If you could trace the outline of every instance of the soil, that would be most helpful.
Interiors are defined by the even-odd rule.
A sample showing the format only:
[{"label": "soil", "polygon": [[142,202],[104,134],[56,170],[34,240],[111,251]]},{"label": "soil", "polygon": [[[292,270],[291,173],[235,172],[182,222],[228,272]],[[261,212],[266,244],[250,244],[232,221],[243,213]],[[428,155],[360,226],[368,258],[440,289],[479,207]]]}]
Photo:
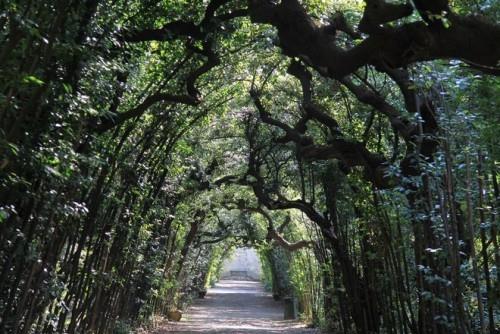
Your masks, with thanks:
[{"label": "soil", "polygon": [[214,288],[210,289],[204,299],[198,299],[187,311],[180,322],[175,323],[170,322],[149,333],[154,334],[179,333],[242,333],[246,334],[254,333],[311,334],[319,332],[317,330],[308,328],[303,324],[297,321],[283,321],[284,309],[282,302],[274,301],[271,295],[264,290],[260,282],[233,280],[221,280]]}]

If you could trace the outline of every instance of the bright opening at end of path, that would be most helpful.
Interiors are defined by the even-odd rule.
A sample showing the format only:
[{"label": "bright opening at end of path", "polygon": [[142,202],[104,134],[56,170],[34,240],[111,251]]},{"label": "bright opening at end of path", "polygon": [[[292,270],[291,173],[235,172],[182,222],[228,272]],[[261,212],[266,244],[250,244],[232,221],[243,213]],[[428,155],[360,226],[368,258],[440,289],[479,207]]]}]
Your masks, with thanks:
[{"label": "bright opening at end of path", "polygon": [[310,334],[317,333],[317,330],[308,328],[298,320],[284,320],[284,304],[282,300],[276,302],[269,291],[265,291],[261,282],[262,270],[259,256],[254,248],[238,248],[223,264],[221,279],[211,288],[203,299],[196,299],[193,304],[187,309],[180,322],[171,322],[166,326],[154,332],[154,334],[181,333],[202,333],[239,334],[273,333],[292,334]]},{"label": "bright opening at end of path", "polygon": [[261,263],[256,250],[252,248],[237,248],[233,255],[225,260],[223,266],[223,271],[221,277],[222,280],[239,280],[260,281],[262,274]]}]

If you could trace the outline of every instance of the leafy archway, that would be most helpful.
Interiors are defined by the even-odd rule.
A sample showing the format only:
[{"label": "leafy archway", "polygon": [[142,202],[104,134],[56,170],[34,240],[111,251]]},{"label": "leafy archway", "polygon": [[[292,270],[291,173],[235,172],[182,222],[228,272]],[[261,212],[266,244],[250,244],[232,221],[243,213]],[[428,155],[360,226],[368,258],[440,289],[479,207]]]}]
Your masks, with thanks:
[{"label": "leafy archway", "polygon": [[0,18],[0,224],[0,333],[105,333],[132,328],[185,303],[216,276],[220,260],[234,244],[258,246],[270,266],[284,265],[284,270],[271,269],[272,277],[286,271],[286,278],[273,277],[276,295],[294,293],[300,298],[303,314],[332,331],[366,333],[495,333],[500,299],[498,229],[498,154],[500,32],[498,3],[489,0],[423,1],[220,0],[202,1],[16,1],[4,1]]}]

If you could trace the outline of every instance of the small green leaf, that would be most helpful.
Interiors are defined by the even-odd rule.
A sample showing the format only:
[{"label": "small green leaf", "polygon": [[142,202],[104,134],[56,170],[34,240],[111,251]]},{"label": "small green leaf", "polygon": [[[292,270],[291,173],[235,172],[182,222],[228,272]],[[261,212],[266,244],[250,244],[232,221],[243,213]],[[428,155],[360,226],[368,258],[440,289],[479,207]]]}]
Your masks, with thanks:
[{"label": "small green leaf", "polygon": [[29,84],[33,84],[41,86],[45,83],[40,79],[34,76],[27,76],[22,79],[22,83]]},{"label": "small green leaf", "polygon": [[446,18],[442,18],[442,20],[441,20],[444,27],[445,28],[447,29],[451,27],[451,22]]},{"label": "small green leaf", "polygon": [[0,210],[0,223],[4,222],[8,217],[9,216],[7,212],[3,210]]},{"label": "small green leaf", "polygon": [[67,84],[68,83],[63,83],[63,87],[66,93],[70,94],[72,91],[72,89],[71,85]]},{"label": "small green leaf", "polygon": [[8,143],[7,145],[9,149],[12,154],[17,156],[19,151],[19,150],[18,146],[12,143]]}]

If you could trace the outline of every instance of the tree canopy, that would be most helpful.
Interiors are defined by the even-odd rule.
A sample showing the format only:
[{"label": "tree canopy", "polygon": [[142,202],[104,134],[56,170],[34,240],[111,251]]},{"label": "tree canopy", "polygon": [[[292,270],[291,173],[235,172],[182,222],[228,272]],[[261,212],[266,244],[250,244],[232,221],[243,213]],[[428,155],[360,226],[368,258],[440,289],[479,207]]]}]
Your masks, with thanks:
[{"label": "tree canopy", "polygon": [[498,247],[500,83],[500,2],[491,0],[196,0],[107,0],[59,1],[8,0],[0,2],[0,333],[128,333],[141,326],[153,326],[159,316],[183,307],[219,278],[222,262],[238,246],[254,247],[262,258],[265,280],[275,297],[296,296],[303,319],[332,333],[408,333],[417,334],[466,333],[496,334],[500,320],[500,251]]}]

